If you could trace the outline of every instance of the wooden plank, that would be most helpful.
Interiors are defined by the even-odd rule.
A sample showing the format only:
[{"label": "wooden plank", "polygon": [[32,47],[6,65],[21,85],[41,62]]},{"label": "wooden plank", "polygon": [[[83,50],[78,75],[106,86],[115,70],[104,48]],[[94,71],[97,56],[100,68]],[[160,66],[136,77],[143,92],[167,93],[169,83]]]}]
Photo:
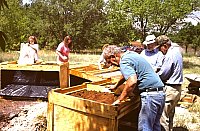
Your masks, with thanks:
[{"label": "wooden plank", "polygon": [[4,61],[6,62],[2,62],[1,65],[12,64],[17,64],[17,61]]},{"label": "wooden plank", "polygon": [[4,70],[23,70],[38,71],[59,71],[60,69],[60,65],[25,65],[11,64],[7,64],[5,65],[1,65],[1,69]]},{"label": "wooden plank", "polygon": [[81,85],[79,85],[71,87],[66,88],[61,90],[60,88],[54,89],[53,90],[53,91],[58,93],[65,94],[69,92],[76,91],[76,90],[85,89],[87,85],[84,83]]},{"label": "wooden plank", "polygon": [[55,92],[61,93],[62,94],[66,94],[66,93],[78,90],[85,89],[87,88],[87,84],[99,85],[109,83],[111,82],[111,79],[104,79],[104,80],[93,82],[86,82],[80,85],[75,86],[61,89],[60,88],[54,89],[52,90]]},{"label": "wooden plank", "polygon": [[54,106],[53,101],[51,95],[52,97],[51,93],[51,91],[48,95],[48,101],[47,116],[47,131],[53,131],[54,129],[53,130],[54,122],[54,114],[55,110],[54,112]]},{"label": "wooden plank", "polygon": [[69,63],[65,63],[62,65],[60,65],[59,77],[60,81],[60,88],[63,89],[67,87],[69,87]]},{"label": "wooden plank", "polygon": [[94,81],[98,81],[103,80],[101,79],[103,78],[99,77],[89,74],[79,72],[81,71],[74,70],[70,70],[70,74],[71,74],[75,76],[76,76],[89,80]]},{"label": "wooden plank", "polygon": [[120,69],[103,69],[101,70],[95,70],[87,71],[88,74],[96,74],[94,75],[106,73],[114,72]]}]

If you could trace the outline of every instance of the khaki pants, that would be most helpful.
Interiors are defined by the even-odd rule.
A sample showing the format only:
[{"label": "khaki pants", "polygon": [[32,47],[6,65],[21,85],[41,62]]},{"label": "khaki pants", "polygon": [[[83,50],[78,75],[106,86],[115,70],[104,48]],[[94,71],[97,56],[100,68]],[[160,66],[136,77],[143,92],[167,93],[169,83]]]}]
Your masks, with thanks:
[{"label": "khaki pants", "polygon": [[165,91],[166,95],[165,106],[160,120],[161,124],[161,125],[164,129],[166,131],[172,131],[173,129],[173,119],[175,112],[175,108],[177,104],[180,99],[181,93],[181,86],[167,86],[169,85],[165,86]]}]

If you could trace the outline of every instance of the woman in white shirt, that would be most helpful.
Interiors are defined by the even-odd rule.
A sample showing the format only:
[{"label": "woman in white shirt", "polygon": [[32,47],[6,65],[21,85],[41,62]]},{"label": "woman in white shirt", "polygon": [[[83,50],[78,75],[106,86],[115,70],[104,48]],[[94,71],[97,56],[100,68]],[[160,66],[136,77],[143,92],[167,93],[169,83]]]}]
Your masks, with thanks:
[{"label": "woman in white shirt", "polygon": [[37,62],[38,60],[38,53],[39,47],[37,42],[37,38],[34,36],[30,36],[28,39],[28,43],[21,43],[20,56],[18,62],[18,64],[33,64]]}]

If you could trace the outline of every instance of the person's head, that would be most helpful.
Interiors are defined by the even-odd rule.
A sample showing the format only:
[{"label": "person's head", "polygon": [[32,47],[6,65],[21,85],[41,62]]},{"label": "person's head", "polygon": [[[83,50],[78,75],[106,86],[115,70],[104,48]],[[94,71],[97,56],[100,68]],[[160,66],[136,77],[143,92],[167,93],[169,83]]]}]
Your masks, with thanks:
[{"label": "person's head", "polygon": [[158,36],[156,39],[156,42],[159,46],[159,50],[165,55],[166,54],[168,50],[171,45],[171,40],[169,39],[170,38],[165,35],[160,35],[162,36]]},{"label": "person's head", "polygon": [[130,42],[131,48],[130,50],[133,51],[138,52],[136,53],[140,54],[144,48],[143,44],[139,41],[141,40],[138,40]]},{"label": "person's head", "polygon": [[28,41],[30,44],[37,44],[37,38],[34,36],[29,36]]},{"label": "person's head", "polygon": [[103,51],[104,55],[104,59],[105,59],[107,63],[111,63],[113,65],[119,66],[120,59],[121,55],[120,56],[121,52],[121,48],[114,45],[110,45],[106,47],[106,49],[105,47]]},{"label": "person's head", "polygon": [[156,45],[155,39],[156,39],[155,35],[148,35],[143,43],[145,46],[146,44],[146,49],[150,51],[154,50],[157,44]]},{"label": "person's head", "polygon": [[110,45],[108,44],[104,44],[102,48],[102,50],[103,50]]},{"label": "person's head", "polygon": [[70,36],[68,35],[66,36],[65,36],[63,41],[66,47],[67,45],[70,49],[72,45],[72,40]]}]

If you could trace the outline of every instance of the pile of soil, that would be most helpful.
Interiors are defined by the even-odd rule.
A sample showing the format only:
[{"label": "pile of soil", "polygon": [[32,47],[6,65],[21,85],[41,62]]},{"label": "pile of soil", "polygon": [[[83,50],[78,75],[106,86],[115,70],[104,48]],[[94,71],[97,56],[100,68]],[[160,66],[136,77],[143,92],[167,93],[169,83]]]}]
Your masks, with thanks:
[{"label": "pile of soil", "polygon": [[108,104],[112,104],[117,98],[115,95],[107,92],[103,92],[91,91],[83,90],[81,91],[75,92],[69,95],[71,95],[77,97],[86,99],[93,100],[97,102]]}]

